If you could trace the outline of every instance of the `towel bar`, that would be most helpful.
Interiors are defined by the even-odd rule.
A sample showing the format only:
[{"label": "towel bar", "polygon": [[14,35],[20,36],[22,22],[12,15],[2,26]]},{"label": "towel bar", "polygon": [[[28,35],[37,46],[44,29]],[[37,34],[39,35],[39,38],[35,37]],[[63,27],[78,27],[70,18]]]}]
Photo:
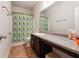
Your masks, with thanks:
[{"label": "towel bar", "polygon": [[7,38],[5,36],[1,35],[0,37],[0,41],[2,38]]}]

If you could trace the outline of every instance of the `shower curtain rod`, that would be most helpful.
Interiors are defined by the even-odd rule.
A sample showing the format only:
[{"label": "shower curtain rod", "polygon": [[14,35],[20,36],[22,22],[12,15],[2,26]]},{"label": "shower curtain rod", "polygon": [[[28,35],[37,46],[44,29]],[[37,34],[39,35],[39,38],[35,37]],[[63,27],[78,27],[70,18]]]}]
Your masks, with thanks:
[{"label": "shower curtain rod", "polygon": [[15,14],[13,13],[20,14],[21,14],[33,16],[34,15],[27,14],[20,12],[11,12],[11,14],[6,6],[3,6],[1,7],[7,11],[7,16],[10,15]]},{"label": "shower curtain rod", "polygon": [[1,7],[7,11],[7,16],[10,15],[11,15],[7,7],[5,6],[3,6]]},{"label": "shower curtain rod", "polygon": [[28,15],[32,16],[34,15],[27,14],[20,12],[10,12],[13,14],[19,14]]}]

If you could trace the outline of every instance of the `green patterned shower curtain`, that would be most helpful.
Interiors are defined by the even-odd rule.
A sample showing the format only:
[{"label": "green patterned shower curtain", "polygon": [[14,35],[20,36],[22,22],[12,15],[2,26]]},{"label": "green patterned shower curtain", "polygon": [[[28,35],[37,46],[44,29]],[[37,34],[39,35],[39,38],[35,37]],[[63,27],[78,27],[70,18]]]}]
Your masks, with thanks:
[{"label": "green patterned shower curtain", "polygon": [[12,21],[12,42],[21,42],[26,41],[29,36],[30,38],[32,31],[33,33],[33,16],[20,14],[15,13],[15,14],[12,15],[13,20]]},{"label": "green patterned shower curtain", "polygon": [[40,31],[43,32],[47,32],[48,30],[48,18],[44,16],[40,16],[40,22],[39,20],[40,24]]}]

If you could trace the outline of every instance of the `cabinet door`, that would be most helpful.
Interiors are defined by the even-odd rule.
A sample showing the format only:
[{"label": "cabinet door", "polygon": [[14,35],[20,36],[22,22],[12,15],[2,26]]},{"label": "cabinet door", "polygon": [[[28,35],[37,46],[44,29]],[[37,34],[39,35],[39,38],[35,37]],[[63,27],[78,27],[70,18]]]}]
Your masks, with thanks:
[{"label": "cabinet door", "polygon": [[39,38],[33,35],[31,35],[31,45],[33,50],[36,54],[39,58]]},{"label": "cabinet door", "polygon": [[31,35],[31,46],[34,51],[35,49],[35,36]]},{"label": "cabinet door", "polygon": [[52,52],[52,47],[49,45],[45,43],[48,43],[44,41],[40,41],[40,55],[41,57],[45,57],[46,54],[50,52]]},{"label": "cabinet door", "polygon": [[38,56],[39,56],[39,45],[40,47],[39,42],[39,38],[36,38],[35,45],[35,51]]}]

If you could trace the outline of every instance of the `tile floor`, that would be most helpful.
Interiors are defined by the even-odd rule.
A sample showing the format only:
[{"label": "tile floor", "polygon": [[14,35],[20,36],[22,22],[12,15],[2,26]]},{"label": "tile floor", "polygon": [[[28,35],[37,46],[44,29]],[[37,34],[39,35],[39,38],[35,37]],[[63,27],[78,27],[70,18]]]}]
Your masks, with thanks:
[{"label": "tile floor", "polygon": [[24,45],[20,45],[11,47],[9,54],[9,56],[7,57],[12,58],[36,58],[37,57],[33,51],[31,47],[26,47],[26,44],[22,44]]}]

